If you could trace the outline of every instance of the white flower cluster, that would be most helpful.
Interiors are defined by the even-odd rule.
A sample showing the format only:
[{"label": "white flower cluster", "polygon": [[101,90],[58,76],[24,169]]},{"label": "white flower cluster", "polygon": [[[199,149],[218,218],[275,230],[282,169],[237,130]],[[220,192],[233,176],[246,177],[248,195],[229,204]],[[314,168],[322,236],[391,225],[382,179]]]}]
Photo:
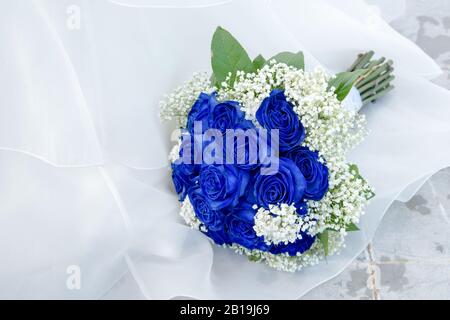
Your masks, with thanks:
[{"label": "white flower cluster", "polygon": [[177,141],[179,142],[173,146],[169,154],[168,158],[170,162],[170,163],[174,163],[180,158],[180,154],[181,144],[182,143],[181,139]]},{"label": "white flower cluster", "polygon": [[364,208],[367,203],[369,198],[373,195],[373,190],[367,182],[360,177],[358,173],[354,172],[347,163],[342,171],[330,172],[329,180],[334,182],[325,196],[320,202],[308,201],[309,209],[309,214],[318,222],[313,232],[318,233],[325,229],[330,229],[338,231],[345,235],[347,226],[351,224],[358,224],[361,214],[364,214]]},{"label": "white flower cluster", "polygon": [[[287,253],[283,254],[271,254],[273,253],[257,250],[249,250],[239,245],[235,244],[229,247],[239,254],[247,256],[250,261],[265,263],[269,266],[278,270],[288,272],[296,272],[301,270],[306,267],[318,264],[322,260],[325,255],[324,249],[322,245],[319,241],[315,241],[309,250],[300,255],[294,256],[289,256]],[[339,254],[339,250],[344,246],[344,236],[339,233],[330,233],[328,244],[328,254],[330,255]]]},{"label": "white flower cluster", "polygon": [[198,97],[202,92],[207,93],[211,93],[216,89],[211,86],[210,78],[207,73],[194,73],[192,78],[181,86],[176,89],[170,94],[165,96],[165,99],[160,104],[160,120],[176,120],[181,127],[186,124],[187,116],[192,106]]},{"label": "white flower cluster", "polygon": [[278,206],[270,205],[269,210],[263,208],[259,208],[254,218],[254,229],[257,235],[264,238],[266,244],[270,245],[272,244],[277,245],[281,243],[288,244],[293,243],[297,240],[302,238],[301,233],[309,229],[310,225],[309,217],[307,215],[304,219],[297,214],[295,205],[282,204]]},{"label": "white flower cluster", "polygon": [[364,116],[352,111],[343,108],[340,101],[336,97],[334,93],[334,88],[330,91],[328,84],[330,78],[322,69],[318,68],[313,73],[307,73],[303,72],[298,78],[287,83],[285,91],[286,96],[294,105],[294,110],[299,116],[307,132],[305,143],[311,150],[318,150],[323,157],[327,160],[327,167],[330,163],[335,164],[340,164],[345,163],[347,152],[362,141],[366,133],[364,129],[365,125],[365,120]]},{"label": "white flower cluster", "polygon": [[222,87],[218,92],[218,98],[221,100],[231,100],[240,101],[242,110],[245,111],[246,119],[251,120],[256,124],[256,113],[263,100],[270,95],[271,90],[282,85],[282,81],[276,77],[276,73],[279,68],[285,67],[289,69],[288,65],[282,64],[272,64],[269,68],[268,64],[256,73],[251,73],[237,72],[236,79],[233,86],[228,85],[228,80],[222,83]]},{"label": "white flower cluster", "polygon": [[186,197],[184,201],[182,202],[180,212],[180,216],[184,219],[185,223],[193,229],[199,230],[207,233],[207,229],[197,217],[195,213],[194,209],[189,199],[189,197]]},{"label": "white flower cluster", "polygon": [[[316,241],[308,251],[300,255],[294,256],[290,256],[287,254],[272,254],[272,253],[259,250],[249,250],[237,244],[229,245],[223,245],[233,250],[239,254],[247,256],[252,261],[265,263],[271,267],[281,271],[292,272],[298,271],[307,266],[317,265],[324,256],[324,249],[321,243]],[[186,224],[192,228],[206,233],[208,230],[196,216],[188,196],[181,204],[180,216],[184,219]],[[340,248],[343,247],[344,235],[336,232],[337,233],[330,233],[328,246],[329,254],[334,254],[338,253]],[[277,210],[275,206],[271,209],[276,212],[285,211],[294,212],[295,207],[291,206],[283,205]],[[304,227],[308,224],[306,223]]]}]

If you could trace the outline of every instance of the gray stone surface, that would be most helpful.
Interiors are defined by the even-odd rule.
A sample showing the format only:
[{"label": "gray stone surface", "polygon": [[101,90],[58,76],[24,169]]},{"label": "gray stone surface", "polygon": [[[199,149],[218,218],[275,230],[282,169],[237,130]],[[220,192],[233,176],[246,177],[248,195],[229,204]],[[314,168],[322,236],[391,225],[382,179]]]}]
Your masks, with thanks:
[{"label": "gray stone surface", "polygon": [[[408,203],[395,202],[386,214],[372,242],[356,261],[351,264],[345,271],[335,278],[309,292],[303,299],[450,299],[450,168],[441,171],[433,176]],[[392,26],[402,34],[415,42],[441,66],[445,73],[434,82],[450,90],[450,0],[406,0],[406,13],[392,22]]]},{"label": "gray stone surface", "polygon": [[308,293],[303,299],[450,299],[450,169],[445,169],[434,175],[408,203],[395,202],[386,214],[372,242],[365,251],[340,275]]},{"label": "gray stone surface", "polygon": [[445,72],[441,77],[435,80],[436,83],[450,89],[450,1],[446,0],[406,0],[406,10],[403,16],[392,22],[392,26],[398,31],[416,43],[436,61],[437,61]]}]

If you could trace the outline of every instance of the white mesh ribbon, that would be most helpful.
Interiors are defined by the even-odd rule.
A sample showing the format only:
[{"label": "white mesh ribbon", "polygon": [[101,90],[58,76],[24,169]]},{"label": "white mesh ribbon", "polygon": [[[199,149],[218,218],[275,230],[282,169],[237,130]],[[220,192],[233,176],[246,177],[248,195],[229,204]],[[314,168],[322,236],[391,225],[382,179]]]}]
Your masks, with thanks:
[{"label": "white mesh ribbon", "polygon": [[355,87],[352,87],[352,88],[348,94],[342,102],[342,107],[347,109],[348,110],[357,112],[361,109],[363,105],[360,93],[359,92]]}]

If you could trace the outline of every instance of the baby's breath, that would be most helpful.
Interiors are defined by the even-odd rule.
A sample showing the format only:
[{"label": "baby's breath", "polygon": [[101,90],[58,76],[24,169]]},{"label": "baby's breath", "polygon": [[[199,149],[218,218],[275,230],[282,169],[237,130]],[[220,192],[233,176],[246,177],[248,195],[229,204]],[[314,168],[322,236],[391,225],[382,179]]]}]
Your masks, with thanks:
[{"label": "baby's breath", "polygon": [[302,239],[301,232],[309,229],[309,217],[303,218],[297,214],[295,205],[282,204],[278,206],[271,205],[269,210],[262,208],[258,209],[254,219],[255,224],[254,229],[257,235],[264,238],[265,242],[269,245],[273,244],[277,245],[281,243],[287,244],[296,242],[298,239]]},{"label": "baby's breath", "polygon": [[180,216],[184,219],[185,223],[193,229],[199,230],[207,233],[207,229],[197,217],[195,213],[194,209],[188,197],[186,197],[184,201],[183,201],[181,205]]},{"label": "baby's breath", "polygon": [[201,92],[210,93],[214,91],[207,73],[194,73],[192,78],[181,86],[176,89],[170,94],[165,96],[165,99],[160,104],[160,118],[163,120],[176,120],[180,127],[186,124],[187,115]]},{"label": "baby's breath", "polygon": [[[278,254],[273,254],[269,252],[258,250],[250,250],[236,244],[229,246],[232,249],[239,254],[247,256],[251,260],[257,262],[265,263],[269,266],[278,270],[288,272],[294,272],[299,271],[308,266],[316,265],[322,260],[325,255],[324,249],[320,242],[316,241],[309,250],[296,256],[290,256],[286,253]],[[328,254],[339,254],[340,249],[343,247],[344,237],[341,233],[330,233],[329,242]]]}]

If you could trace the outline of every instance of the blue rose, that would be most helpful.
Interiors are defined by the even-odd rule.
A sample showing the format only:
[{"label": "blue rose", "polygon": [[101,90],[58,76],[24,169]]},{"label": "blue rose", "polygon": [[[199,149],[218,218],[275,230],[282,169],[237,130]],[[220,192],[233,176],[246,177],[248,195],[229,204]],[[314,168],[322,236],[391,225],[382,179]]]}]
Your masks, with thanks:
[{"label": "blue rose", "polygon": [[220,230],[223,226],[223,214],[217,210],[212,209],[208,200],[204,195],[200,187],[196,187],[190,189],[188,193],[189,199],[193,207],[195,213],[198,219],[206,226],[208,230],[215,231]]},{"label": "blue rose", "polygon": [[249,180],[249,174],[243,170],[239,170],[237,167],[230,165],[203,165],[201,169],[199,179],[202,192],[213,210],[219,210],[230,206],[234,206],[238,203],[239,199],[244,193]]},{"label": "blue rose", "polygon": [[213,231],[209,229],[207,232],[204,232],[206,236],[207,235],[210,238],[218,245],[222,245],[224,244],[231,245],[231,242],[228,235],[223,228],[220,228],[219,230]]},{"label": "blue rose", "polygon": [[182,201],[185,199],[187,190],[186,185],[180,176],[175,173],[175,171],[173,171],[172,174],[172,179],[174,187],[176,192],[179,196],[179,200]]},{"label": "blue rose", "polygon": [[256,173],[252,180],[252,184],[249,191],[248,196],[250,203],[255,203],[260,207],[269,208],[269,205],[273,204],[275,205],[283,203],[290,204],[298,204],[303,201],[303,197],[306,187],[306,182],[300,170],[292,160],[285,158],[278,158],[279,164],[278,171],[272,175],[263,175],[259,172]]},{"label": "blue rose", "polygon": [[306,190],[304,195],[306,199],[318,201],[322,199],[328,190],[329,186],[329,175],[328,168],[323,163],[319,162],[319,157],[317,152],[314,152],[305,147],[299,147],[297,146],[286,153],[286,156],[294,161],[304,176],[306,181]]},{"label": "blue rose", "polygon": [[205,93],[201,93],[195,102],[190,111],[188,115],[187,124],[186,128],[192,135],[194,132],[194,126],[195,122],[202,122],[202,133],[209,128],[210,114],[214,108],[218,103],[216,99],[216,94],[209,95]]},{"label": "blue rose", "polygon": [[185,199],[188,189],[193,185],[197,175],[198,175],[198,170],[196,165],[190,165],[182,163],[177,164],[173,163],[172,166],[172,179],[176,192],[179,196],[179,200],[182,201]]},{"label": "blue rose", "polygon": [[213,108],[209,122],[210,128],[218,129],[223,133],[225,133],[227,129],[232,129],[236,127],[240,122],[244,120],[245,113],[241,111],[239,103],[234,101],[226,101],[218,104]]},{"label": "blue rose", "polygon": [[254,217],[256,213],[250,204],[246,203],[242,203],[235,208],[231,214],[227,216],[226,223],[228,231],[228,235],[231,242],[238,244],[250,250],[257,249],[264,251],[266,251],[270,248],[265,243],[263,237],[258,237],[254,229]]},{"label": "blue rose", "polygon": [[296,256],[298,252],[300,255],[310,249],[316,238],[309,235],[305,233],[302,233],[302,239],[299,239],[293,243],[273,245],[270,249],[269,251],[273,254],[278,254],[287,253],[291,256]]},{"label": "blue rose", "polygon": [[275,129],[279,129],[279,149],[282,151],[291,149],[293,147],[301,144],[305,137],[305,130],[298,116],[293,109],[293,105],[287,100],[283,91],[277,89],[272,91],[268,98],[264,99],[256,114],[256,117],[259,123],[267,130]]}]

